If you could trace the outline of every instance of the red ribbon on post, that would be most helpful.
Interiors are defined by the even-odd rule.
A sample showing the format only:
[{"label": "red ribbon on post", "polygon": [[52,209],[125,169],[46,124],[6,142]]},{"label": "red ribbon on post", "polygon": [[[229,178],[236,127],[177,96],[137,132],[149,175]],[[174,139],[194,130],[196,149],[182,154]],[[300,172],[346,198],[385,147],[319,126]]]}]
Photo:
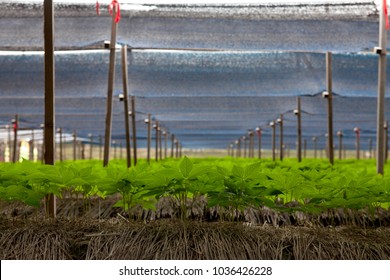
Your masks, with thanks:
[{"label": "red ribbon on post", "polygon": [[116,0],[112,0],[112,1],[108,8],[111,16],[113,12],[113,9],[116,9],[116,16],[115,21],[117,24],[120,20],[120,5],[118,1]]},{"label": "red ribbon on post", "polygon": [[388,13],[386,0],[383,0],[383,10],[385,18],[386,25],[386,29],[389,30],[390,26],[388,18]]}]

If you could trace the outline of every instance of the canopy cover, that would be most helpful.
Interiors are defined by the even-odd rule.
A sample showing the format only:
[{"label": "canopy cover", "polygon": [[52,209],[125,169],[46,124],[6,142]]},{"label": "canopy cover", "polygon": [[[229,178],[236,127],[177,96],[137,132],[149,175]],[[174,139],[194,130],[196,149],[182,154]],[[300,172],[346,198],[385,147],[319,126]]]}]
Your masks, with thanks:
[{"label": "canopy cover", "polygon": [[[146,126],[143,121],[148,112],[188,148],[223,148],[256,127],[261,127],[263,132],[263,146],[268,149],[271,143],[269,122],[284,114],[285,143],[295,148],[296,136],[296,117],[293,113],[298,95],[302,97],[302,136],[309,141],[314,136],[325,145],[327,126],[327,102],[320,95],[326,88],[325,52],[331,51],[333,55],[334,129],[344,131],[345,146],[354,148],[355,135],[354,128],[360,127],[363,148],[367,147],[369,139],[375,140],[378,57],[371,50],[378,45],[378,9],[372,1],[323,1],[323,3],[288,4],[192,5],[148,5],[136,10],[122,9],[118,30],[118,44],[128,44],[129,94],[136,97],[137,127],[139,140],[146,138]],[[109,52],[104,49],[103,41],[110,38],[111,22],[106,3],[101,2],[101,14],[97,16],[94,4],[72,3],[55,3],[56,86],[56,125],[69,133],[76,129],[79,136],[104,135]],[[20,118],[20,127],[38,128],[43,121],[44,83],[43,54],[43,3],[10,1],[0,3],[0,25],[4,27],[0,31],[0,125],[7,125],[16,113]],[[123,104],[116,97],[114,101],[113,139],[124,139]],[[123,92],[120,53],[118,49],[115,85],[115,96]],[[0,136],[6,139],[6,130]]]}]

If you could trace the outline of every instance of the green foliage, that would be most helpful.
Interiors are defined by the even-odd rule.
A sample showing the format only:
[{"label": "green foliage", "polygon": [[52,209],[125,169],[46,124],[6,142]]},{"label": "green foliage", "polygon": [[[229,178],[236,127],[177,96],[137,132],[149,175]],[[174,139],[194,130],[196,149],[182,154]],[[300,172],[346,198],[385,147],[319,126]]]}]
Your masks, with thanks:
[{"label": "green foliage", "polygon": [[104,168],[100,161],[77,161],[58,163],[52,166],[26,161],[14,164],[8,163],[0,163],[0,199],[6,201],[20,201],[26,204],[39,207],[44,197],[49,194],[54,194],[61,198],[64,192],[81,195],[87,200],[93,197],[104,198],[109,195],[121,194],[115,206],[130,212],[136,205],[147,209],[154,209],[158,200],[163,197],[168,197],[179,210],[179,216],[185,221],[188,210],[200,197],[205,197],[209,207],[219,207],[225,210],[231,220],[247,208],[271,207],[283,211],[301,211],[312,212],[335,208],[362,209],[371,209],[390,206],[390,168],[386,166],[385,176],[377,175],[372,161],[337,161],[333,167],[323,160],[305,160],[302,164],[292,160],[277,161],[248,159],[190,159],[185,157],[180,160],[169,159],[151,164],[141,161],[136,167],[126,168],[122,161],[114,161]]}]

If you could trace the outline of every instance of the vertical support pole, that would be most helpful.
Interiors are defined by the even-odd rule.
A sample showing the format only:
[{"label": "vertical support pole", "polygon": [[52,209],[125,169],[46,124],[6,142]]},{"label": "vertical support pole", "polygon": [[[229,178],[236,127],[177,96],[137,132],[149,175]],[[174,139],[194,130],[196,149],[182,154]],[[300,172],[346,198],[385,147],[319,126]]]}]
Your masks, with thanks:
[{"label": "vertical support pole", "polygon": [[135,102],[135,98],[133,95],[131,98],[131,111],[132,123],[133,141],[133,156],[134,166],[138,165],[137,164],[137,145],[136,126],[136,119]]},{"label": "vertical support pole", "polygon": [[386,121],[385,124],[384,128],[385,138],[384,143],[385,141],[385,158],[384,156],[385,163],[387,162],[388,158],[388,146],[389,148],[388,141],[389,137],[388,136],[388,121]]},{"label": "vertical support pole", "polygon": [[18,144],[17,146],[18,140],[18,125],[19,120],[18,119],[18,115],[15,115],[15,119],[12,122],[14,135],[13,146],[12,161],[14,164],[17,160],[17,150]]},{"label": "vertical support pole", "polygon": [[123,91],[124,99],[124,116],[125,120],[126,148],[126,152],[127,166],[128,168],[131,166],[131,162],[130,131],[129,114],[128,93],[128,70],[127,61],[128,63],[127,54],[127,47],[128,46],[124,45],[121,50],[122,66]]},{"label": "vertical support pole", "polygon": [[148,117],[146,121],[147,125],[147,161],[149,165],[150,163],[150,157],[151,141],[151,114],[148,114]]},{"label": "vertical support pole", "polygon": [[[54,155],[55,147],[55,73],[54,48],[54,6],[52,0],[44,0],[44,47],[45,55],[44,53],[45,81],[45,123],[44,132],[45,154],[44,156],[45,160],[45,164],[54,165],[55,161]],[[56,198],[54,194],[49,194],[45,197],[46,213],[49,217],[54,218],[56,217]]]},{"label": "vertical support pole", "polygon": [[93,157],[93,134],[91,133],[88,135],[90,139],[88,140],[90,140],[89,143],[90,146],[89,149],[90,147],[89,152],[89,159],[91,160]]},{"label": "vertical support pole", "polygon": [[270,125],[272,129],[272,160],[275,161],[276,159],[276,155],[275,151],[276,147],[276,135],[275,135],[276,133],[275,128],[276,130],[275,123],[276,122],[271,122]]},{"label": "vertical support pole", "polygon": [[162,130],[160,126],[158,130],[159,140],[159,159],[162,160]]},{"label": "vertical support pole", "polygon": [[333,106],[332,101],[333,97],[332,88],[332,53],[330,52],[326,52],[326,80],[327,86],[328,114],[328,146],[328,153],[330,164],[334,165],[334,156],[333,137]]},{"label": "vertical support pole", "polygon": [[280,136],[279,140],[280,140],[279,146],[280,152],[279,157],[280,155],[280,160],[282,161],[284,156],[283,145],[283,114],[281,114],[279,119],[276,121],[279,123],[280,127]]},{"label": "vertical support pole", "polygon": [[105,129],[105,134],[104,151],[103,166],[107,166],[109,162],[110,154],[111,138],[112,116],[113,92],[114,84],[115,72],[116,40],[117,26],[116,19],[117,9],[117,5],[113,5],[112,14],[112,20],[111,39],[109,47],[110,47],[110,55],[109,68],[108,79],[107,102],[106,114]]},{"label": "vertical support pole", "polygon": [[171,158],[175,157],[174,156],[174,146],[175,136],[173,133],[171,136]]},{"label": "vertical support pole", "polygon": [[167,147],[168,137],[168,133],[165,129],[163,133],[164,137],[164,157],[166,160],[167,156]]},{"label": "vertical support pole", "polygon": [[261,159],[261,140],[262,132],[260,127],[257,127],[256,130],[258,138],[258,159]]},{"label": "vertical support pole", "polygon": [[387,40],[385,10],[386,9],[385,5],[386,1],[382,1],[382,6],[380,11],[379,28],[379,50],[378,73],[378,84],[377,107],[377,128],[376,143],[377,141],[376,150],[376,155],[377,159],[376,164],[378,174],[384,174],[384,158],[385,154],[384,139],[384,133],[383,126],[384,128],[385,108],[385,101],[386,79],[386,66],[387,62],[386,51],[387,47],[386,44]]},{"label": "vertical support pole", "polygon": [[247,138],[246,136],[243,136],[242,139],[244,143],[243,150],[244,148],[244,152],[243,157],[246,158],[247,156],[247,140],[246,142]]},{"label": "vertical support pole", "polygon": [[342,131],[338,131],[337,133],[339,140],[339,150],[338,157],[340,161],[342,158],[343,145],[342,142],[343,135]]},{"label": "vertical support pole", "polygon": [[159,126],[159,122],[157,121],[156,121],[154,126],[155,130],[155,161],[157,162],[159,158],[159,154],[158,147],[159,149],[159,144],[158,139],[159,141],[159,137],[158,133],[159,134],[158,130]]},{"label": "vertical support pole", "polygon": [[77,137],[76,130],[74,130],[73,135],[73,160],[75,161],[77,158]]},{"label": "vertical support pole", "polygon": [[357,126],[356,128],[355,126],[354,131],[356,134],[356,159],[359,160],[360,158],[360,130]]},{"label": "vertical support pole", "polygon": [[237,147],[237,152],[236,150],[237,158],[239,158],[241,157],[241,138],[240,138],[236,141]]},{"label": "vertical support pole", "polygon": [[298,162],[301,162],[302,160],[302,135],[301,116],[301,99],[299,95],[297,98],[297,108],[295,112],[295,113],[297,117],[297,156]]},{"label": "vertical support pole", "polygon": [[175,140],[175,147],[176,151],[175,156],[177,158],[179,158],[179,142],[176,138]]},{"label": "vertical support pole", "polygon": [[312,140],[313,140],[314,148],[314,157],[316,160],[317,156],[317,137],[313,137]]},{"label": "vertical support pole", "polygon": [[102,141],[102,137],[103,136],[99,135],[99,160],[103,159],[102,158],[102,149],[103,145]]},{"label": "vertical support pole", "polygon": [[60,152],[60,160],[62,163],[63,159],[63,141],[62,128],[58,128],[59,136]]}]

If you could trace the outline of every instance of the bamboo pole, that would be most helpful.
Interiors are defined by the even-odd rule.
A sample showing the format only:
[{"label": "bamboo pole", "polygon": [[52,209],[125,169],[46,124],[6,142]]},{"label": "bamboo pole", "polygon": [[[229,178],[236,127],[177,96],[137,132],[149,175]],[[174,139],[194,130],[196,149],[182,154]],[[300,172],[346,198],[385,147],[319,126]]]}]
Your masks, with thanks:
[{"label": "bamboo pole", "polygon": [[126,145],[126,154],[127,166],[128,168],[131,166],[131,162],[130,131],[129,115],[128,93],[128,72],[127,61],[128,63],[127,54],[127,47],[128,46],[124,45],[121,50],[122,66],[123,91],[125,92],[123,93],[124,99],[124,113],[125,123]]},{"label": "bamboo pole", "polygon": [[[45,52],[44,56],[45,78],[45,115],[44,138],[45,154],[44,152],[45,164],[51,165],[55,164],[55,111],[55,72],[54,49],[54,6],[52,0],[44,0],[44,48]],[[48,194],[45,198],[46,208],[46,212],[49,217],[54,218],[56,217],[56,198],[54,194]]]},{"label": "bamboo pole", "polygon": [[109,162],[110,154],[111,139],[112,117],[113,95],[114,82],[115,74],[115,64],[116,48],[116,44],[117,22],[116,24],[117,7],[118,6],[114,5],[112,11],[112,22],[110,47],[110,52],[109,69],[108,78],[107,101],[106,115],[105,128],[105,134],[104,151],[103,166],[107,166]]},{"label": "bamboo pole", "polygon": [[384,133],[383,126],[384,128],[385,108],[385,101],[386,79],[386,65],[387,61],[386,52],[387,47],[386,44],[387,40],[385,11],[386,7],[383,5],[387,2],[383,1],[380,13],[379,26],[379,48],[377,52],[379,56],[378,67],[378,84],[377,107],[377,132],[376,139],[377,143],[376,148],[376,155],[377,159],[376,164],[378,174],[384,174],[384,158],[385,154],[384,141]]}]

